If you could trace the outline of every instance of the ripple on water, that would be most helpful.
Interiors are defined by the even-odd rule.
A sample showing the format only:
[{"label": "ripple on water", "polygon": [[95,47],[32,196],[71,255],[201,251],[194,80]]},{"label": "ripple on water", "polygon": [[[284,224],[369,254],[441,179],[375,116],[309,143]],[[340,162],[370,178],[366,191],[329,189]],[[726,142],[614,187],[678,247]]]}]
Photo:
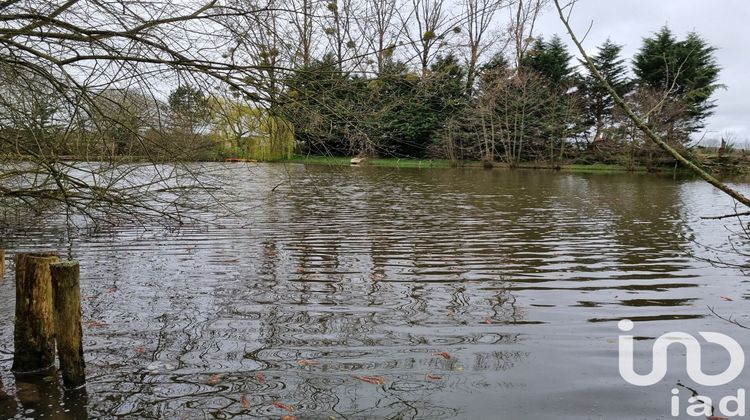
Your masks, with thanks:
[{"label": "ripple on water", "polygon": [[[638,337],[655,337],[668,330],[727,330],[702,308],[719,304],[726,313],[742,313],[741,302],[748,297],[747,282],[735,271],[709,265],[690,255],[697,249],[688,237],[719,247],[725,234],[696,215],[732,205],[718,202],[700,183],[634,175],[584,175],[514,171],[406,170],[258,165],[245,167],[227,166],[228,190],[244,212],[242,217],[224,217],[215,225],[192,225],[174,233],[133,227],[104,232],[74,243],[73,253],[81,262],[89,383],[85,409],[91,417],[186,418],[204,417],[231,418],[296,416],[300,418],[497,418],[499,412],[521,418],[627,417],[651,418],[663,416],[665,400],[658,394],[624,389],[616,370],[616,320],[627,318],[636,321]],[[51,222],[27,238],[22,228],[6,237],[7,250],[61,249],[62,224]],[[12,409],[2,404],[7,393],[16,405],[39,410],[21,383],[0,372],[0,417]],[[0,323],[0,367],[9,368],[12,356],[12,325]],[[12,319],[13,281],[0,282],[0,319]],[[63,398],[59,390],[43,393],[42,400],[59,411]],[[383,385],[356,378],[383,377]],[[628,398],[636,402],[627,410],[622,403]],[[706,360],[721,367],[721,358]]]}]

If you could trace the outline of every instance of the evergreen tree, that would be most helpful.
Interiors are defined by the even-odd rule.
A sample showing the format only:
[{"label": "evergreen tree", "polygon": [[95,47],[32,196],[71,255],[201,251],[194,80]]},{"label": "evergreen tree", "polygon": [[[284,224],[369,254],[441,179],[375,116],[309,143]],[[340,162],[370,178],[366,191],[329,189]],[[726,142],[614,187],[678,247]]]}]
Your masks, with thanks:
[{"label": "evergreen tree", "polygon": [[526,54],[522,60],[522,67],[530,68],[545,78],[554,86],[563,86],[568,84],[572,81],[574,73],[570,63],[572,57],[569,53],[565,45],[559,36],[554,36],[548,43],[541,38],[537,39],[532,47]]},{"label": "evergreen tree", "polygon": [[439,109],[441,113],[452,113],[461,109],[464,103],[465,97],[465,90],[463,87],[465,84],[466,70],[461,64],[456,56],[451,53],[446,56],[438,56],[435,61],[431,66],[432,76],[434,79],[432,85],[434,89],[433,96],[439,100]]},{"label": "evergreen tree", "polygon": [[696,33],[690,33],[685,40],[680,43],[680,56],[684,57],[684,64],[679,82],[683,87],[683,99],[690,105],[689,114],[692,119],[699,123],[696,129],[703,128],[702,121],[713,113],[713,110],[716,106],[715,102],[710,99],[714,92],[722,86],[718,83],[720,68],[714,57],[715,47],[711,46]]},{"label": "evergreen tree", "polygon": [[635,56],[633,61],[635,74],[639,85],[649,87],[658,90],[668,90],[675,81],[675,75],[679,67],[679,60],[677,56],[678,44],[677,40],[669,28],[665,26],[651,38],[645,38],[639,51]]},{"label": "evergreen tree", "polygon": [[[613,97],[605,87],[596,77],[589,73],[583,80],[582,84],[584,101],[585,124],[594,128],[594,139],[598,138],[611,122],[615,105]],[[620,57],[622,46],[616,44],[608,39],[598,48],[598,53],[591,58],[597,69],[604,77],[610,86],[614,88],[618,95],[622,98],[631,88],[631,83],[627,75],[627,69],[624,59]]]},{"label": "evergreen tree", "polygon": [[478,91],[482,91],[485,85],[491,84],[496,78],[507,76],[511,70],[510,64],[506,56],[501,53],[497,53],[486,63],[480,67],[478,75],[479,77],[479,82]]},{"label": "evergreen tree", "polygon": [[481,66],[480,69],[482,71],[490,71],[494,69],[506,69],[510,68],[510,63],[508,59],[504,54],[500,52],[492,56],[488,62]]},{"label": "evergreen tree", "polygon": [[196,131],[200,125],[206,123],[210,113],[209,108],[209,101],[201,90],[189,85],[182,85],[177,88],[169,95],[168,102],[173,118],[173,125],[186,130],[192,133]]},{"label": "evergreen tree", "polygon": [[424,76],[414,73],[404,63],[388,61],[384,63],[381,73],[375,79],[346,75],[336,67],[336,61],[330,56],[301,69],[285,81],[290,99],[280,109],[284,118],[294,122],[296,137],[306,152],[338,155],[364,154],[394,157],[423,157],[434,139],[434,135],[450,116],[461,112],[465,104],[465,82],[466,72],[454,55],[437,58]]},{"label": "evergreen tree", "polygon": [[423,78],[415,78],[413,74],[405,73],[401,79],[397,79],[401,94],[397,96],[386,96],[381,99],[383,112],[379,113],[381,120],[381,133],[379,145],[379,152],[384,155],[398,157],[423,157],[434,140],[434,136],[450,117],[460,112],[465,105],[465,83],[466,71],[453,54],[437,58]]},{"label": "evergreen tree", "polygon": [[639,86],[666,93],[668,99],[675,102],[681,101],[685,108],[683,115],[670,122],[671,125],[688,133],[693,132],[704,127],[704,119],[711,115],[715,104],[710,98],[721,85],[717,83],[720,70],[714,56],[715,48],[711,46],[696,33],[690,33],[683,41],[678,41],[668,28],[664,27],[651,38],[644,39],[643,45],[634,58],[634,71]]},{"label": "evergreen tree", "polygon": [[328,54],[321,59],[316,60],[294,72],[285,82],[289,99],[278,111],[282,117],[294,123],[296,139],[301,143],[303,152],[309,153],[339,155],[349,155],[355,152],[350,137],[354,123],[358,121],[358,95],[365,91],[360,80],[353,80],[341,71],[335,56]]},{"label": "evergreen tree", "polygon": [[[579,99],[580,91],[570,90],[570,87],[580,85],[580,77],[571,65],[572,56],[559,36],[555,36],[549,41],[538,39],[522,61],[519,73],[531,73],[538,75],[546,90],[537,87],[537,93],[546,99],[538,103],[545,105],[529,113],[526,124],[538,124],[534,138],[529,140],[535,143],[531,146],[538,151],[546,149],[542,154],[536,157],[553,160],[561,153],[567,139],[577,136],[582,130],[580,122]],[[522,78],[532,85],[536,84],[535,78],[523,74]]]}]

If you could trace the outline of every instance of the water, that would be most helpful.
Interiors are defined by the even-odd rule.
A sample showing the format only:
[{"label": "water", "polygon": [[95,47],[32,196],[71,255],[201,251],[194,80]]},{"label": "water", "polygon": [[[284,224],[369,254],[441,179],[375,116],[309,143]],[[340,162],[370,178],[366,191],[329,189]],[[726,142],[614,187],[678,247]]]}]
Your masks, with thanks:
[{"label": "water", "polygon": [[[668,331],[715,331],[729,334],[750,350],[750,333],[710,315],[709,306],[750,325],[744,306],[750,295],[746,278],[738,269],[711,265],[700,258],[716,257],[746,263],[736,256],[705,251],[704,245],[728,251],[726,226],[737,229],[733,222],[702,221],[699,217],[732,211],[731,202],[700,181],[631,174],[575,174],[495,170],[347,168],[293,165],[226,165],[226,172],[244,215],[223,217],[216,225],[190,225],[178,232],[140,228],[118,229],[74,242],[72,252],[81,262],[88,383],[85,394],[63,394],[51,373],[35,379],[15,378],[10,374],[14,291],[11,266],[0,291],[0,359],[0,417],[66,418],[105,417],[152,418],[296,418],[637,419],[670,418],[670,392],[679,380],[717,399],[746,385],[748,374],[725,386],[702,388],[685,375],[684,352],[672,351],[667,377],[656,385],[641,388],[626,383],[618,373],[617,321],[626,317],[635,321],[637,369],[648,370],[652,339]],[[55,223],[6,237],[8,252],[67,248],[60,240],[64,227]],[[715,373],[727,367],[728,357],[720,347],[705,345],[702,370]],[[682,389],[682,418],[689,394]]]}]

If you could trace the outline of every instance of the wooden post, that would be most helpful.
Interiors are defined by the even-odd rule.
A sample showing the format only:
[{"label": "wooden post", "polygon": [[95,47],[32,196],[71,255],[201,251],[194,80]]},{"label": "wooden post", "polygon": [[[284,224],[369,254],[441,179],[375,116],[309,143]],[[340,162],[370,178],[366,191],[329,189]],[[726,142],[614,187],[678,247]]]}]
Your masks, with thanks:
[{"label": "wooden post", "polygon": [[16,306],[14,340],[15,349],[12,370],[19,373],[35,371],[48,368],[54,365],[55,355],[55,343],[50,264],[60,261],[56,254],[46,253],[44,254],[18,254],[16,261]]},{"label": "wooden post", "polygon": [[0,283],[4,280],[5,272],[5,266],[6,268],[5,261],[5,250],[0,250]]},{"label": "wooden post", "polygon": [[81,309],[80,298],[80,276],[79,263],[75,261],[56,262],[50,266],[52,279],[53,294],[57,348],[64,387],[68,389],[78,388],[85,384],[85,366],[82,343]]}]

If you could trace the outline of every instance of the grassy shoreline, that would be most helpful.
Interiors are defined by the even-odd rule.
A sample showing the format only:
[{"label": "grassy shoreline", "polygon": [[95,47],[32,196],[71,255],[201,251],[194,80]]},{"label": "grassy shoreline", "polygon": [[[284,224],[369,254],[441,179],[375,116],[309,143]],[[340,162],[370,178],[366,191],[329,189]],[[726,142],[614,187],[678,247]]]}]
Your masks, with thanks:
[{"label": "grassy shoreline", "polygon": [[[693,174],[688,168],[665,165],[653,167],[639,166],[632,167],[618,164],[600,163],[569,163],[552,165],[541,162],[525,162],[512,168],[507,163],[495,162],[491,167],[495,169],[511,169],[553,171],[577,173],[640,173],[669,174]],[[419,169],[444,168],[487,169],[482,161],[453,161],[445,159],[387,158],[374,158],[365,160],[360,166],[392,168],[414,168]],[[723,162],[712,156],[701,156],[704,166],[719,176],[727,176],[734,177],[738,176],[750,178],[750,156],[743,156],[730,162]],[[338,166],[351,166],[351,157],[315,155],[294,155],[290,158],[271,161],[267,163],[287,163]],[[181,161],[169,158],[161,159],[155,159],[144,156],[124,156],[115,157],[109,162],[122,164],[145,163],[168,163]],[[189,159],[181,162],[229,162],[233,158],[222,158],[214,159]],[[98,161],[74,156],[58,156],[59,160],[75,162]],[[0,156],[5,160],[21,162],[26,160],[35,161],[31,156]],[[258,160],[234,158],[238,162],[258,163]]]},{"label": "grassy shoreline", "polygon": [[[361,166],[400,168],[468,168],[483,169],[484,165],[479,161],[463,161],[457,162],[440,159],[421,159],[405,158],[401,159],[391,158],[377,158],[375,159],[367,159]],[[536,163],[523,163],[514,168],[518,169],[555,170],[570,172],[594,172],[598,173],[613,172],[631,172],[644,173],[649,172],[647,168],[642,166],[631,168],[621,165],[597,163],[591,164],[566,164],[554,166]],[[350,157],[323,156],[319,155],[295,155],[294,157],[279,161],[285,163],[293,163],[338,166],[350,166]],[[494,163],[492,168],[510,169],[509,165],[502,163]],[[673,171],[672,167],[662,167],[658,172]],[[678,172],[684,169],[678,168]]]}]

